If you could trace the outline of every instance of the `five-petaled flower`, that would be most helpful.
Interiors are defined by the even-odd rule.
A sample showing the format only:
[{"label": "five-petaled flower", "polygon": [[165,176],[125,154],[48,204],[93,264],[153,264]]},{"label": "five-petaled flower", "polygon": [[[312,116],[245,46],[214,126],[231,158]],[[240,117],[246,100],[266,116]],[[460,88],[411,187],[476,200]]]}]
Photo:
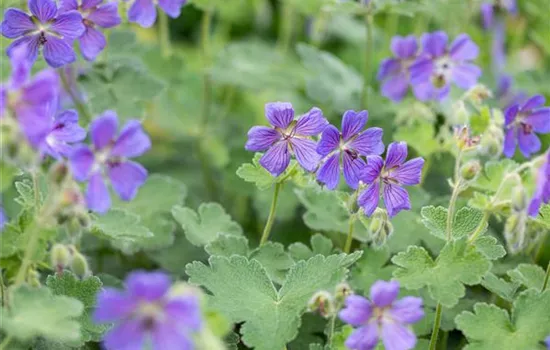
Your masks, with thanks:
[{"label": "five-petaled flower", "polygon": [[386,350],[407,350],[415,347],[417,339],[409,325],[418,322],[424,317],[423,302],[421,298],[408,296],[396,301],[399,291],[399,283],[395,281],[377,281],[372,286],[370,292],[370,299],[357,295],[349,295],[345,301],[345,308],[340,311],[339,316],[343,321],[353,326],[357,327],[346,340],[345,344],[349,349],[358,350],[370,350],[376,348],[381,338]]},{"label": "five-petaled flower", "polygon": [[418,48],[416,36],[411,35],[406,37],[396,36],[392,38],[391,45],[391,50],[395,57],[386,59],[381,63],[377,78],[383,82],[382,89],[382,95],[394,101],[399,101],[403,99],[407,93],[409,82],[409,68],[416,58]]},{"label": "five-petaled flower", "polygon": [[402,187],[404,185],[410,186],[419,184],[420,182],[424,159],[420,157],[405,161],[408,153],[406,142],[393,142],[388,147],[385,163],[381,156],[373,155],[367,157],[367,166],[363,169],[361,180],[369,186],[359,194],[358,203],[363,209],[366,216],[371,216],[377,207],[379,202],[381,187],[382,187],[384,202],[389,216],[393,217],[402,210],[411,210],[411,203],[407,190]]},{"label": "five-petaled flower", "polygon": [[147,170],[139,164],[127,159],[140,156],[150,149],[151,143],[149,136],[145,133],[140,122],[136,120],[130,120],[122,128],[117,137],[118,122],[116,113],[112,111],[106,111],[92,122],[89,130],[93,145],[92,149],[85,145],[75,147],[69,158],[73,174],[76,180],[81,181],[89,180],[86,195],[87,204],[90,209],[99,213],[105,213],[111,206],[111,200],[105,180],[108,178],[114,190],[122,200],[129,201],[134,198],[138,190],[144,183],[147,177]]},{"label": "five-petaled flower", "polygon": [[533,217],[537,216],[540,208],[543,203],[550,204],[550,149],[548,149],[544,157],[544,161],[538,171],[536,179],[536,186],[534,194],[529,205],[528,212]]},{"label": "five-petaled flower", "polygon": [[76,56],[72,46],[72,41],[82,35],[85,30],[80,13],[76,11],[70,11],[59,14],[57,4],[52,0],[29,0],[28,6],[32,15],[30,15],[18,9],[12,8],[7,9],[4,15],[4,20],[1,25],[2,36],[12,39],[17,39],[7,47],[7,53],[11,56],[13,51],[16,47],[23,46],[27,47],[27,55],[32,62],[36,59],[40,47],[43,47],[43,56],[49,65],[56,68],[75,61]]},{"label": "five-petaled flower", "polygon": [[479,48],[470,38],[467,34],[460,34],[447,49],[448,37],[446,33],[441,31],[431,33],[427,33],[422,36],[422,52],[417,60],[411,65],[410,69],[411,81],[415,95],[418,99],[423,101],[430,100],[440,100],[446,98],[450,91],[450,83],[452,82],[462,89],[468,89],[477,83],[478,78],[481,76],[481,69],[475,65],[469,62],[477,57],[479,53]]},{"label": "five-petaled flower", "polygon": [[155,23],[157,15],[155,5],[156,4],[169,16],[176,19],[180,14],[181,8],[188,0],[134,0],[128,11],[128,18],[130,22],[138,23],[141,27],[149,28]]},{"label": "five-petaled flower", "polygon": [[320,157],[316,151],[317,144],[310,137],[320,134],[328,124],[320,109],[314,107],[309,112],[294,121],[294,109],[290,103],[280,102],[266,104],[265,109],[266,118],[273,127],[259,126],[252,127],[248,133],[248,140],[245,146],[246,150],[255,152],[266,151],[258,162],[274,176],[279,176],[289,165],[291,154],[294,154],[299,164],[308,171],[314,171],[318,165]]},{"label": "five-petaled flower", "polygon": [[117,2],[110,2],[102,4],[103,0],[81,0],[80,5],[78,0],[62,0],[60,12],[66,12],[76,10],[80,12],[82,16],[82,22],[86,29],[79,38],[80,48],[82,55],[85,59],[90,61],[94,60],[97,56],[106,46],[106,39],[103,33],[95,27],[108,28],[115,27],[121,23],[121,19],[118,13],[118,6]]},{"label": "five-petaled flower", "polygon": [[126,280],[126,291],[110,288],[106,288],[98,294],[97,308],[93,316],[95,323],[114,323],[114,327],[104,336],[104,345],[109,350],[129,350],[150,348],[155,350],[168,349],[194,349],[192,336],[194,332],[199,331],[202,327],[203,323],[198,296],[191,293],[171,293],[171,283],[168,275],[160,272],[149,272],[137,271],[130,274]]},{"label": "five-petaled flower", "polygon": [[506,109],[505,114],[505,130],[504,155],[508,157],[512,157],[518,144],[521,152],[525,157],[529,157],[541,149],[541,142],[535,133],[550,133],[550,107],[543,107],[545,103],[545,98],[541,95],[536,95],[527,100],[523,105],[515,104]]},{"label": "five-petaled flower", "polygon": [[317,153],[323,157],[324,161],[317,173],[317,180],[322,183],[326,184],[327,188],[332,190],[336,188],[339,182],[340,176],[340,163],[343,163],[343,172],[346,182],[351,188],[356,189],[359,182],[359,177],[362,170],[366,165],[364,160],[359,156],[378,155],[384,152],[384,146],[382,139],[383,130],[377,127],[369,128],[363,131],[368,119],[368,113],[366,110],[358,112],[349,110],[344,113],[342,124],[342,130],[341,134],[335,126],[329,125],[324,129],[317,147]]}]

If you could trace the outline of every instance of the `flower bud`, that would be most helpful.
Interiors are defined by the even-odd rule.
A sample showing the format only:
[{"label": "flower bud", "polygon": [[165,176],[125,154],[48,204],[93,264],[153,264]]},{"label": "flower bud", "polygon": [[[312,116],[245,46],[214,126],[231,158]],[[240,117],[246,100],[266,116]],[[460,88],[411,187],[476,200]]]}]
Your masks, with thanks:
[{"label": "flower bud", "polygon": [[468,126],[464,126],[455,129],[455,138],[457,145],[460,150],[465,151],[471,150],[475,148],[479,145],[480,141],[480,136],[472,136],[470,130]]},{"label": "flower bud", "polygon": [[492,92],[485,86],[481,84],[478,84],[473,87],[467,92],[467,96],[470,100],[473,103],[477,105],[481,104],[483,101],[491,97],[492,97]]},{"label": "flower bud", "polygon": [[48,178],[50,182],[57,186],[60,186],[67,178],[69,174],[69,170],[68,165],[62,162],[57,162],[51,166],[48,172]]},{"label": "flower bud", "polygon": [[30,286],[31,285],[33,287],[40,287],[41,285],[39,272],[33,269],[28,271],[27,280]]},{"label": "flower bud", "polygon": [[345,298],[353,293],[353,291],[347,282],[343,282],[339,284],[338,284],[335,289],[335,295],[334,297],[336,301],[340,304],[344,302]]},{"label": "flower bud", "polygon": [[461,125],[468,124],[470,119],[470,115],[466,108],[466,107],[463,101],[457,101],[453,106],[453,124],[457,124]]},{"label": "flower bud", "polygon": [[377,208],[374,213],[371,220],[368,230],[370,234],[372,243],[375,248],[383,246],[386,242],[389,237],[393,232],[393,226],[390,221],[386,209]]},{"label": "flower bud", "polygon": [[520,185],[514,187],[512,191],[512,203],[511,203],[513,211],[519,212],[524,211],[527,207],[527,195],[524,187],[520,184]]},{"label": "flower bud", "polygon": [[467,181],[471,181],[475,180],[481,171],[482,168],[480,162],[476,160],[472,160],[464,164],[460,169],[460,175],[463,180]]},{"label": "flower bud", "polygon": [[325,291],[318,291],[313,295],[308,303],[308,311],[313,312],[318,311],[320,315],[326,318],[334,314],[335,310],[334,301],[333,296],[329,293]]},{"label": "flower bud", "polygon": [[526,246],[526,241],[525,237],[526,229],[527,216],[525,212],[521,212],[517,213],[514,213],[508,217],[505,224],[504,231],[504,236],[509,250],[512,254],[516,254],[524,250]]},{"label": "flower bud", "polygon": [[64,245],[60,244],[56,244],[51,248],[50,253],[51,265],[59,274],[70,264],[71,260],[71,253],[69,249]]},{"label": "flower bud", "polygon": [[88,266],[88,264],[86,258],[79,252],[75,252],[71,263],[71,269],[75,274],[81,278],[83,278],[87,277],[90,273]]}]

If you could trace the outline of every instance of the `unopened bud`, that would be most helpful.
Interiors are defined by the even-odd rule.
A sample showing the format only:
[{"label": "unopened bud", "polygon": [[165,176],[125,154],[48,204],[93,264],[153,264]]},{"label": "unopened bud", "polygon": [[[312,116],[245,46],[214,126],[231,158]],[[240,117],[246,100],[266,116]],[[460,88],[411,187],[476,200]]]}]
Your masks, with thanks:
[{"label": "unopened bud", "polygon": [[519,253],[525,249],[526,245],[526,241],[525,236],[526,228],[527,216],[525,212],[518,213],[514,213],[508,217],[505,224],[504,231],[504,235],[509,251],[513,254]]},{"label": "unopened bud", "polygon": [[336,288],[334,292],[334,298],[339,303],[337,304],[343,303],[347,296],[353,294],[353,290],[351,289],[350,285],[345,282],[342,282],[336,286]]},{"label": "unopened bud", "polygon": [[454,110],[453,114],[454,120],[453,119],[454,124],[458,124],[460,125],[467,124],[469,123],[470,115],[466,108],[466,107],[463,101],[459,101],[453,105],[453,110]]},{"label": "unopened bud", "polygon": [[463,165],[460,169],[460,177],[466,181],[471,181],[477,178],[482,169],[480,162],[476,160],[472,160]]},{"label": "unopened bud", "polygon": [[377,208],[374,213],[371,220],[368,230],[370,234],[371,238],[372,244],[376,249],[384,245],[393,232],[393,226],[390,221],[386,210],[379,208]]},{"label": "unopened bud", "polygon": [[64,245],[60,244],[56,244],[51,248],[50,253],[51,265],[59,274],[70,264],[71,260],[71,253],[69,249]]},{"label": "unopened bud", "polygon": [[29,285],[33,286],[34,287],[40,287],[41,285],[40,280],[40,276],[39,272],[33,269],[29,271],[27,277]]},{"label": "unopened bud", "polygon": [[479,145],[480,141],[480,136],[472,136],[470,130],[468,126],[463,126],[455,129],[455,138],[457,145],[460,150],[465,151],[471,150],[475,148]]},{"label": "unopened bud", "polygon": [[479,105],[480,104],[485,100],[491,97],[492,97],[492,92],[485,86],[481,84],[478,84],[471,88],[467,93],[468,98],[470,99],[472,103]]},{"label": "unopened bud", "polygon": [[317,291],[312,297],[308,303],[308,311],[313,312],[318,311],[320,315],[326,318],[334,314],[335,310],[334,301],[333,296],[329,293],[325,291]]},{"label": "unopened bud", "polygon": [[62,184],[65,180],[69,174],[69,170],[67,164],[66,164],[62,162],[57,162],[51,166],[48,173],[48,177],[51,183],[52,183],[58,186]]},{"label": "unopened bud", "polygon": [[81,278],[84,278],[88,276],[90,272],[89,271],[88,264],[86,259],[81,253],[77,252],[75,252],[71,263],[71,269],[75,274]]},{"label": "unopened bud", "polygon": [[516,212],[520,212],[525,210],[527,206],[527,195],[524,187],[520,184],[520,185],[514,187],[512,191],[512,207]]}]

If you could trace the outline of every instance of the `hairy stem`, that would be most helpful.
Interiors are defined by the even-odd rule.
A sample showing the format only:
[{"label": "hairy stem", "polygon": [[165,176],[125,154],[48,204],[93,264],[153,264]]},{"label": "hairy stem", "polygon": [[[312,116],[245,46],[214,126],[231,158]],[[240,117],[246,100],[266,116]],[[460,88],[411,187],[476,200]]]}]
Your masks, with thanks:
[{"label": "hairy stem", "polygon": [[278,181],[275,186],[268,218],[265,226],[263,232],[260,242],[260,247],[268,241],[269,235],[274,222],[279,193],[283,183]]},{"label": "hairy stem", "polygon": [[166,57],[170,57],[172,53],[172,49],[170,39],[170,34],[168,17],[164,11],[158,11],[159,21],[159,26],[158,30],[161,55],[166,58]]},{"label": "hairy stem", "polygon": [[485,211],[481,221],[480,222],[476,229],[470,236],[467,241],[470,243],[476,242],[475,241],[481,233],[483,230],[488,221],[490,216],[490,212],[489,211]]},{"label": "hairy stem", "polygon": [[544,292],[548,286],[548,285],[550,278],[550,260],[549,262],[546,271],[545,278],[543,283],[542,290],[540,291]]},{"label": "hairy stem", "polygon": [[[72,77],[68,76],[69,72],[65,69],[62,68],[58,70],[63,89],[68,93],[74,105],[78,112],[80,118],[83,123],[88,123],[93,119],[87,107],[74,90],[71,88],[70,83]],[[74,89],[77,89],[76,85]]]},{"label": "hairy stem", "polygon": [[344,248],[344,253],[349,253],[351,249],[351,247],[353,240],[353,232],[355,220],[356,217],[353,213],[350,217],[349,221],[349,225],[348,232]]},{"label": "hairy stem", "polygon": [[442,306],[439,302],[436,307],[435,317],[434,322],[432,334],[430,340],[429,346],[429,350],[436,350],[437,346],[439,329],[440,327],[442,315]]},{"label": "hairy stem", "polygon": [[361,95],[361,108],[365,109],[369,106],[368,99],[369,101],[368,90],[371,71],[373,52],[374,54],[373,28],[373,17],[370,10],[370,3],[369,8],[365,16],[366,28],[365,58],[365,64],[363,72],[363,87]]},{"label": "hairy stem", "polygon": [[293,30],[294,16],[294,10],[292,5],[289,0],[282,0],[281,9],[281,16],[279,20],[280,24],[277,42],[277,46],[281,53],[286,53],[288,50],[291,42]]}]

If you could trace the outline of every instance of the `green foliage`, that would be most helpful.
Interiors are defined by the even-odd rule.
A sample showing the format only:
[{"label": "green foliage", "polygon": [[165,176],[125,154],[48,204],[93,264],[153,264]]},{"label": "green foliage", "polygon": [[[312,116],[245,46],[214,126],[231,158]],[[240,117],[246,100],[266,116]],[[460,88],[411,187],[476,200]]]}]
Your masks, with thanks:
[{"label": "green foliage", "polygon": [[484,303],[475,304],[474,312],[464,312],[455,319],[458,327],[465,335],[470,343],[464,349],[468,350],[497,349],[542,349],[540,342],[550,334],[550,291],[541,293],[532,289],[521,294],[513,304],[511,314],[497,306]]},{"label": "green foliage", "polygon": [[222,234],[218,234],[216,238],[205,246],[206,252],[210,255],[229,257],[233,255],[237,255],[248,256],[249,250],[248,244],[248,240],[244,237],[239,235]]},{"label": "green foliage", "polygon": [[300,242],[292,243],[288,248],[289,253],[292,258],[297,261],[300,260],[307,260],[311,258],[316,255],[321,255],[326,256],[330,255],[333,251],[333,243],[330,239],[326,237],[321,234],[317,233],[311,237],[310,242],[311,248],[304,244]]},{"label": "green foliage", "polygon": [[12,182],[15,177],[19,172],[17,168],[16,168],[11,165],[4,162],[0,162],[0,193],[2,192],[12,185]]},{"label": "green foliage", "polygon": [[393,274],[407,289],[417,289],[427,286],[432,298],[447,307],[453,307],[465,294],[465,285],[472,285],[479,284],[491,267],[489,260],[472,245],[468,245],[465,239],[460,239],[446,244],[435,261],[423,247],[411,246],[404,252],[398,254],[391,259],[398,267]]},{"label": "green foliage", "polygon": [[268,171],[259,164],[259,161],[262,155],[260,153],[256,153],[251,163],[242,164],[237,170],[236,174],[246,182],[254,183],[259,190],[263,191],[268,189],[277,183],[280,183],[289,179],[299,182],[302,181],[303,171],[297,164],[296,161],[293,160],[285,172],[277,177],[272,176]]},{"label": "green foliage", "polygon": [[187,207],[175,206],[172,209],[172,214],[176,220],[182,227],[188,240],[193,244],[199,246],[205,245],[214,240],[219,233],[225,233],[238,235],[242,234],[242,228],[237,222],[233,221],[220,204],[216,203],[204,203],[199,206],[197,213],[192,209]]},{"label": "green foliage", "polygon": [[[467,207],[463,207],[456,212],[451,231],[451,237],[454,239],[459,239],[463,237],[467,237],[477,230],[483,219],[483,214],[481,211]],[[433,235],[446,241],[446,230],[448,214],[448,209],[441,207],[428,206],[422,208],[421,213],[423,222]],[[487,223],[484,223],[482,233],[486,231]]]},{"label": "green foliage", "polygon": [[534,289],[538,291],[542,290],[544,280],[545,276],[545,271],[541,267],[537,265],[527,264],[519,264],[515,269],[511,270],[507,273],[511,280],[513,282],[519,285],[521,285],[529,289]]},{"label": "green foliage", "polygon": [[21,286],[9,291],[9,307],[5,305],[1,307],[2,315],[2,320],[0,327],[9,335],[20,340],[28,340],[39,335],[50,340],[62,342],[78,342],[81,337],[81,328],[77,318],[83,313],[83,304],[78,300],[70,297],[53,295],[50,289],[46,288],[34,288],[26,286]]},{"label": "green foliage", "polygon": [[413,148],[423,157],[427,158],[436,153],[441,151],[442,147],[441,143],[436,136],[432,123],[425,121],[420,121],[410,125],[399,126],[393,136],[394,140],[399,140],[407,142],[408,146]]},{"label": "green foliage", "polygon": [[91,318],[96,302],[96,294],[101,290],[103,285],[101,281],[98,277],[92,276],[81,280],[73,274],[69,272],[65,272],[60,276],[48,276],[46,282],[46,286],[51,289],[54,295],[62,295],[79,300],[84,305],[84,310],[82,314],[78,319],[81,326],[81,340],[82,344],[89,341],[99,341],[104,333],[110,327],[105,325],[100,325],[94,324]]},{"label": "green foliage", "polygon": [[190,282],[204,286],[212,295],[209,299],[212,306],[220,311],[234,322],[245,322],[241,328],[242,340],[246,345],[260,350],[279,349],[295,337],[300,323],[300,316],[312,294],[319,290],[332,288],[344,279],[347,267],[357,260],[361,253],[357,252],[350,255],[343,254],[326,257],[316,256],[306,261],[300,261],[290,269],[281,288],[277,290],[270,280],[266,270],[258,261],[239,256],[225,257],[213,256],[209,258],[209,267],[197,261],[186,266],[186,272],[190,278]]},{"label": "green foliage", "polygon": [[509,282],[501,278],[490,272],[485,275],[481,283],[486,289],[505,300],[511,302],[513,301],[515,297],[519,287],[518,283]]},{"label": "green foliage", "polygon": [[492,193],[496,192],[505,176],[517,167],[517,163],[513,161],[508,159],[497,161],[491,161],[486,163],[483,173],[476,180],[472,185],[474,188]]},{"label": "green foliage", "polygon": [[367,292],[374,283],[378,280],[387,280],[391,279],[393,271],[395,270],[395,266],[389,264],[391,256],[388,247],[384,247],[378,250],[367,248],[363,249],[363,254],[355,266],[352,268],[349,282],[352,288],[356,290]]}]

